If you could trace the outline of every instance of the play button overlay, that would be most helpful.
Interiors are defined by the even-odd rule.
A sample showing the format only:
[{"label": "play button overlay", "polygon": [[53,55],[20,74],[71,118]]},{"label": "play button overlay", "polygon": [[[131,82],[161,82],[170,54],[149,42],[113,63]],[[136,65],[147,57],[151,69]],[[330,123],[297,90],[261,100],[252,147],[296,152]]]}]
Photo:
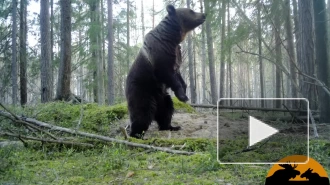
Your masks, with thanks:
[{"label": "play button overlay", "polygon": [[263,140],[279,132],[279,130],[272,127],[253,117],[254,116],[249,116],[249,145],[250,147]]},{"label": "play button overlay", "polygon": [[[217,108],[217,160],[222,164],[278,164],[279,160],[287,156],[296,155],[300,155],[309,156],[309,134],[313,135],[309,127],[309,103],[306,99],[300,98],[265,98],[261,99],[257,98],[223,98],[218,101]],[[294,164],[305,164],[307,160],[296,160]],[[310,113],[314,114],[314,110]]]}]

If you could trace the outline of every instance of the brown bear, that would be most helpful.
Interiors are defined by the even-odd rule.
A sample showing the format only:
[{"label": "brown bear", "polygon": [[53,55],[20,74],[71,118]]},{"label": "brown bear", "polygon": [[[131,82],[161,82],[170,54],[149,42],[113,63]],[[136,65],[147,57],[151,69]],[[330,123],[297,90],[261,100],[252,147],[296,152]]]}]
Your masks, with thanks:
[{"label": "brown bear", "polygon": [[180,8],[176,9],[171,4],[166,7],[168,15],[152,30],[144,37],[143,45],[129,71],[126,81],[125,94],[127,101],[131,124],[130,137],[142,138],[145,131],[146,131],[153,120],[157,122],[160,130],[171,130],[176,131],[182,128],[180,126],[176,127],[171,126],[171,121],[174,110],[171,97],[165,89],[170,88],[174,91],[175,95],[180,101],[185,102],[189,100],[185,93],[186,86],[180,74],[178,69],[181,62],[177,55],[181,55],[179,44],[183,41],[187,33],[203,23],[206,17],[204,13],[197,13],[190,9],[186,8]]}]

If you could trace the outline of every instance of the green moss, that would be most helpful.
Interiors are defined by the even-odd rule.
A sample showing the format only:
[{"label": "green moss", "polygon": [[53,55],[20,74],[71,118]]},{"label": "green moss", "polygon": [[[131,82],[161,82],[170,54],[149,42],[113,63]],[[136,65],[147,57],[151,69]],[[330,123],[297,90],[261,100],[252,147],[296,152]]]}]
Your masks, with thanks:
[{"label": "green moss", "polygon": [[109,130],[108,126],[114,122],[122,118],[128,114],[127,104],[123,103],[112,106],[100,106],[96,104],[92,103],[84,104],[72,104],[65,102],[52,102],[50,103],[42,104],[32,107],[27,107],[23,110],[20,110],[23,114],[29,117],[33,117],[41,121],[47,122],[61,126],[71,128],[76,128],[80,119],[81,121],[80,129],[82,130],[103,133]]},{"label": "green moss", "polygon": [[173,97],[172,99],[173,101],[175,111],[176,110],[183,111],[189,113],[194,113],[195,111],[195,109],[190,106],[190,105],[180,101],[175,97]]},{"label": "green moss", "polygon": [[[5,158],[7,162],[6,168],[0,171],[0,184],[151,184],[229,184],[259,184],[265,180],[265,177],[270,167],[269,165],[220,165],[216,160],[216,151],[213,144],[208,144],[209,142],[215,143],[206,139],[172,139],[170,140],[158,140],[140,141],[143,143],[153,142],[159,145],[169,146],[173,144],[177,145],[185,143],[198,148],[203,148],[203,151],[191,156],[169,154],[162,152],[143,150],[129,147],[119,144],[114,144],[91,150],[82,150],[78,151],[71,148],[40,148],[34,147],[21,150],[0,151],[0,157]],[[330,173],[330,164],[328,163],[330,142],[322,140],[311,140],[311,157],[320,161],[326,170]],[[228,141],[222,141],[221,144],[229,143],[228,146],[234,147],[244,145],[243,139]],[[262,154],[252,153],[246,152],[252,155],[258,155],[262,158]],[[133,176],[127,177],[128,172],[133,172]]]}]

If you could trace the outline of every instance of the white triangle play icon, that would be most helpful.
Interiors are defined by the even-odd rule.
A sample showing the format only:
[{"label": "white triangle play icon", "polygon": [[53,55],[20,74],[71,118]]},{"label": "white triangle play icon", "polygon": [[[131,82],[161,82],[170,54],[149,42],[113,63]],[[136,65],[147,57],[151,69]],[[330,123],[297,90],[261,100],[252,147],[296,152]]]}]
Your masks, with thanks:
[{"label": "white triangle play icon", "polygon": [[249,146],[251,146],[273,135],[279,132],[278,130],[266,124],[255,118],[251,116],[249,116]]}]

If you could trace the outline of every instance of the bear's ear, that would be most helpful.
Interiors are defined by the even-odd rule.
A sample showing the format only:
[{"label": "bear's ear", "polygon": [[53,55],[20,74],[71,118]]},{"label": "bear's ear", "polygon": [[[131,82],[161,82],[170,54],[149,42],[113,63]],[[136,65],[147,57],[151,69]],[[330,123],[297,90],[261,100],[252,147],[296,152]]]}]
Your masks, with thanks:
[{"label": "bear's ear", "polygon": [[173,5],[167,5],[166,9],[169,15],[175,15],[176,14],[175,9]]}]

